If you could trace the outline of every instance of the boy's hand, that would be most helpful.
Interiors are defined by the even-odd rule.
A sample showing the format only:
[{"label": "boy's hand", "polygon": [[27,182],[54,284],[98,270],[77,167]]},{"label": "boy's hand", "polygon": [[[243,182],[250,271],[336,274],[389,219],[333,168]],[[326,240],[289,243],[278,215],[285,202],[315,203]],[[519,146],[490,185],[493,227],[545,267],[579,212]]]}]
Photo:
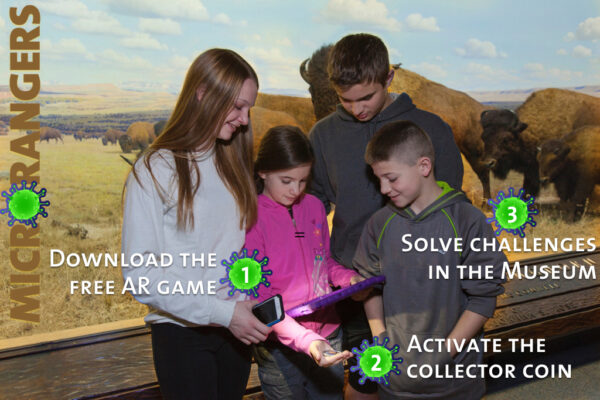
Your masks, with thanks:
[{"label": "boy's hand", "polygon": [[[367,298],[370,293],[372,288],[371,287],[357,293],[350,297],[355,301],[363,301]],[[353,285],[359,282],[366,280],[367,279],[360,275],[356,275],[352,277],[350,281],[351,285]]]},{"label": "boy's hand", "polygon": [[338,363],[353,356],[351,352],[346,350],[342,352],[338,352],[331,347],[328,343],[322,340],[316,340],[311,343],[309,347],[309,351],[314,361],[321,367],[329,367]]}]

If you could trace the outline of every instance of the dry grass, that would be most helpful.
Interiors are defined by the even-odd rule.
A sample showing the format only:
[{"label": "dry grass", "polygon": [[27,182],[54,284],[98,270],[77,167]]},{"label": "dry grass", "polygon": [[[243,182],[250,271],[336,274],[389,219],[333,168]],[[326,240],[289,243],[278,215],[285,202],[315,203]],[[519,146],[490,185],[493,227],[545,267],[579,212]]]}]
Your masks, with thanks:
[{"label": "dry grass", "polygon": [[[69,281],[74,280],[114,280],[119,283],[122,279],[119,268],[72,268],[66,267],[50,268],[50,249],[60,249],[66,253],[74,252],[79,253],[120,252],[120,236],[121,214],[120,203],[122,186],[130,167],[119,157],[120,149],[116,146],[103,146],[99,140],[76,142],[71,136],[65,136],[65,144],[44,143],[37,145],[41,155],[40,186],[46,188],[47,196],[43,199],[50,201],[47,219],[39,218],[41,245],[41,264],[37,272],[41,274],[40,316],[42,321],[38,324],[31,324],[9,319],[9,284],[10,264],[8,258],[8,244],[9,228],[4,222],[0,223],[0,263],[2,267],[2,279],[0,283],[0,297],[3,305],[0,320],[0,338],[5,338],[139,317],[145,315],[145,307],[136,302],[131,296],[113,295],[102,295],[86,296],[69,294]],[[15,160],[29,162],[23,157],[4,150],[0,163],[0,171],[7,171]],[[89,231],[85,239],[68,235],[68,228],[77,224]],[[2,136],[0,140],[0,148],[9,149],[9,140],[15,136]],[[0,183],[0,190],[8,190],[9,182],[4,175]]]},{"label": "dry grass", "polygon": [[[41,187],[45,187],[48,193],[45,199],[51,202],[48,218],[40,221],[42,246],[40,267],[38,271],[41,275],[41,322],[36,325],[9,319],[9,277],[11,269],[8,257],[8,229],[4,218],[0,223],[0,261],[2,276],[0,283],[0,338],[8,338],[139,317],[145,315],[146,309],[129,295],[100,295],[86,296],[69,294],[69,280],[115,280],[120,288],[122,279],[119,268],[75,268],[63,267],[51,269],[49,265],[50,248],[60,249],[67,253],[97,253],[101,252],[118,253],[120,249],[120,232],[121,216],[120,205],[122,185],[130,167],[119,158],[120,150],[117,146],[103,146],[98,139],[76,143],[72,137],[66,136],[65,144],[43,143],[38,145],[41,155]],[[581,222],[570,225],[563,223],[555,213],[546,213],[542,209],[542,214],[535,219],[538,223],[535,228],[526,227],[527,237],[592,237],[598,237],[600,232],[600,217],[587,215]],[[6,172],[14,161],[30,161],[9,151],[9,141],[16,136],[0,136],[0,146],[3,150],[0,160],[0,190],[6,190],[9,186]],[[469,195],[476,205],[482,205],[481,185],[466,163],[465,186]],[[520,187],[523,178],[518,174],[511,174],[507,181],[492,180],[492,194],[511,186]],[[86,239],[67,235],[69,227],[76,228],[77,223],[88,231]],[[547,202],[553,195],[552,189],[545,189],[539,199]],[[522,258],[529,255],[511,254],[511,258]],[[595,196],[596,210],[600,204],[600,196]]]}]

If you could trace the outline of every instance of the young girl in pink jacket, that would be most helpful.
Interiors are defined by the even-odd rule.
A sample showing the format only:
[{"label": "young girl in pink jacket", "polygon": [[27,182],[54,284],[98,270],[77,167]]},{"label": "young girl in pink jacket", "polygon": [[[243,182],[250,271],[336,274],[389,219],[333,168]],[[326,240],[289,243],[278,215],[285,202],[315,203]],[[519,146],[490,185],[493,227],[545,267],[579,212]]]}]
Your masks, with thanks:
[{"label": "young girl in pink jacket", "polygon": [[[286,310],[332,291],[331,285],[345,287],[362,279],[357,273],[338,264],[329,255],[329,231],[325,210],[321,201],[309,194],[304,193],[313,161],[313,154],[309,141],[299,128],[289,126],[278,126],[269,130],[261,141],[255,166],[258,194],[258,221],[247,233],[245,247],[249,252],[259,250],[259,259],[266,256],[269,260],[267,268],[273,272],[268,278],[270,285],[259,289],[259,302],[280,293]],[[267,399],[342,399],[344,376],[342,361],[353,355],[348,351],[341,352],[341,336],[340,321],[333,307],[329,307],[295,320],[288,316],[273,326],[273,331],[267,341],[255,346],[254,355],[258,364],[262,389]]]}]

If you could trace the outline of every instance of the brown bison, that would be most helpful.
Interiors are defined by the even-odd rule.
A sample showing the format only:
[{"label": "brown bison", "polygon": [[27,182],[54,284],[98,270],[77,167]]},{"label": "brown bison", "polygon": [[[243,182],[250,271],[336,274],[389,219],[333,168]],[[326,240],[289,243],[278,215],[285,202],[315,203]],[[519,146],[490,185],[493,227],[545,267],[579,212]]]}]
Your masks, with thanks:
[{"label": "brown bison", "polygon": [[64,143],[61,132],[58,129],[45,126],[40,128],[40,142],[43,142],[45,140],[49,143],[49,139],[54,139],[57,144],[59,140]]},{"label": "brown bison", "polygon": [[300,75],[309,85],[309,89],[316,119],[318,121],[334,111],[336,106],[339,102],[337,94],[330,84],[327,71],[328,59],[332,44],[323,46],[312,54],[311,58],[303,61],[300,67]]},{"label": "brown bison", "polygon": [[118,130],[110,128],[106,132],[102,138],[102,141],[103,145],[107,145],[109,143],[116,145],[118,141],[119,137],[120,137],[125,134],[125,132]]},{"label": "brown bison", "polygon": [[309,132],[312,127],[316,122],[312,104],[310,99],[307,98],[288,96],[259,93],[255,105],[264,108],[276,111],[282,111],[292,116],[297,122],[304,132]]},{"label": "brown bison", "polygon": [[99,137],[96,133],[92,132],[84,132],[83,130],[79,130],[76,134],[73,135],[75,140],[77,140],[82,141],[84,138],[85,140],[92,139],[98,139]]},{"label": "brown bison", "polygon": [[542,184],[552,182],[554,185],[561,202],[561,208],[566,211],[566,220],[573,221],[580,219],[585,209],[587,200],[593,192],[595,184],[600,184],[600,125],[595,126],[584,126],[558,139],[553,139],[545,141],[541,144],[538,156],[540,180]]},{"label": "brown bison", "polygon": [[485,144],[484,163],[499,179],[504,179],[510,170],[515,170],[524,174],[523,188],[527,193],[536,196],[539,192],[540,185],[539,174],[539,166],[536,156],[538,148],[541,142],[552,139],[558,139],[563,135],[585,125],[600,125],[600,99],[568,90],[558,89],[545,89],[533,93],[514,113],[508,110],[491,110],[483,112],[481,116],[481,124],[483,128],[482,138]]},{"label": "brown bison", "polygon": [[[444,120],[452,129],[456,143],[478,177],[482,184],[484,197],[489,199],[490,193],[489,172],[483,161],[483,142],[481,138],[480,114],[487,108],[466,94],[443,86],[411,71],[401,68],[398,64],[392,66],[395,70],[395,75],[389,91],[399,93],[406,92],[417,107],[435,114]],[[327,71],[327,57],[331,46],[325,46],[315,52],[311,58],[306,70],[306,59],[300,67],[302,77],[310,86],[309,90],[311,94],[317,119],[322,118],[335,110],[336,105],[339,101],[335,92],[329,83]]]},{"label": "brown bison", "polygon": [[129,153],[134,150],[145,150],[148,146],[155,139],[154,128],[154,124],[147,122],[133,122],[128,128],[124,135],[120,136],[118,140],[122,150],[125,153]]},{"label": "brown bison", "polygon": [[260,141],[266,132],[271,128],[278,125],[291,125],[296,126],[302,129],[301,125],[297,122],[295,118],[284,112],[271,110],[258,106],[254,106],[250,111],[250,118],[253,134],[254,154],[256,154]]}]

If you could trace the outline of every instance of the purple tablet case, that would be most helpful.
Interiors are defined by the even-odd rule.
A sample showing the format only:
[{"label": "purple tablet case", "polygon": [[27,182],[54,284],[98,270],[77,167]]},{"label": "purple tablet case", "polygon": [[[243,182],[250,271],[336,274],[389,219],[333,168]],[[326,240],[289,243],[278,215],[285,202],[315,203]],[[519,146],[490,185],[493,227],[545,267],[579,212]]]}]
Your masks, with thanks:
[{"label": "purple tablet case", "polygon": [[286,314],[294,318],[310,314],[319,309],[333,304],[343,299],[351,296],[369,287],[385,282],[385,276],[383,275],[370,278],[350,286],[316,298],[290,309],[286,311]]}]

